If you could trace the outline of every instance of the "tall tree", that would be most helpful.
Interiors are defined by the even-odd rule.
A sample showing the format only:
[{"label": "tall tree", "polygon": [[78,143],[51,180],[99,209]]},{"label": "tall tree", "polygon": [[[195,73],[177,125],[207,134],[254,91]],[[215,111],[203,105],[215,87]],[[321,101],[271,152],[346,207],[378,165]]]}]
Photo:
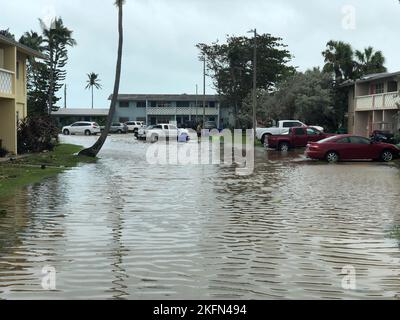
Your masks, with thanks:
[{"label": "tall tree", "polygon": [[[221,44],[217,41],[209,45],[205,44],[198,44],[197,47],[200,51],[200,56],[206,58],[209,74],[213,78],[214,86],[217,91],[223,98],[223,103],[233,106],[235,118],[238,126],[237,115],[243,106],[243,102],[249,93],[252,92],[253,80],[253,54],[254,38],[242,37],[228,36],[226,43]],[[281,38],[274,37],[269,34],[257,35],[257,56],[258,66],[257,79],[258,89],[269,90],[275,87],[277,83],[294,73],[295,69],[287,65],[290,61],[292,57],[290,53],[282,42]]]},{"label": "tall tree", "polygon": [[353,79],[355,75],[355,71],[354,52],[350,44],[345,43],[341,41],[334,41],[332,40],[327,43],[327,49],[321,53],[325,59],[325,65],[323,69],[324,72],[328,72],[334,74],[336,83],[340,83],[346,80]]},{"label": "tall tree", "polygon": [[[28,107],[28,115],[43,115],[48,114],[48,110],[47,106],[48,96],[49,76],[49,69],[45,63],[33,57],[29,57],[27,68],[27,85]],[[44,52],[43,43],[44,41],[41,35],[34,31],[24,33],[19,42],[39,52]]]},{"label": "tall tree", "polygon": [[[273,94],[266,92],[260,96],[257,114],[267,120],[288,119],[298,119],[308,124],[324,126],[330,130],[335,129],[340,125],[342,114],[337,114],[337,110],[334,107],[334,101],[333,80],[330,73],[322,72],[318,67],[303,73],[299,72],[279,84],[277,89]],[[248,101],[247,105],[251,105]]]},{"label": "tall tree", "polygon": [[369,74],[380,73],[388,71],[384,65],[385,63],[385,58],[383,55],[382,51],[375,51],[373,47],[369,46],[362,51],[356,50],[355,53],[357,69],[358,76]]},{"label": "tall tree", "polygon": [[72,47],[76,45],[76,40],[72,37],[73,31],[65,27],[61,17],[56,17],[50,26],[46,25],[43,20],[39,19],[43,34],[43,40],[44,48],[43,52],[48,58],[46,61],[49,71],[48,102],[48,112],[50,115],[54,108],[54,101],[58,101],[60,99],[55,97],[57,92],[62,88],[66,75],[65,67],[68,59],[68,51],[67,47]]},{"label": "tall tree", "polygon": [[87,89],[91,89],[92,105],[92,110],[94,107],[94,88],[99,89],[103,88],[102,87],[100,83],[99,75],[93,72],[88,74],[87,73],[88,78],[86,87],[84,88]]},{"label": "tall tree", "polygon": [[106,140],[110,130],[114,115],[116,107],[119,91],[121,71],[122,61],[123,39],[123,6],[126,0],[115,0],[115,4],[118,9],[118,33],[119,35],[117,60],[114,87],[111,103],[106,125],[104,130],[99,138],[93,146],[89,148],[83,150],[78,154],[92,157],[96,157],[100,151]]}]

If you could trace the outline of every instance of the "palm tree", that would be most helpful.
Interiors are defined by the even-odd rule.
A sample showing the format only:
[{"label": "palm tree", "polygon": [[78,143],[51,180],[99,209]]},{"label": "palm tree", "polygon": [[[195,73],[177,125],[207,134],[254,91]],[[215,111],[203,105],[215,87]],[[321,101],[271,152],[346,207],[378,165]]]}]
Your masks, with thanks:
[{"label": "palm tree", "polygon": [[94,107],[94,103],[93,94],[94,88],[99,89],[103,88],[102,87],[100,83],[101,80],[98,77],[99,75],[93,72],[88,74],[87,73],[88,78],[86,87],[84,88],[87,89],[91,89],[92,99],[92,110]]},{"label": "palm tree", "polygon": [[374,51],[373,47],[369,46],[362,51],[356,50],[355,54],[357,67],[357,72],[359,77],[369,74],[385,72],[388,70],[384,66],[386,60],[381,51]]},{"label": "palm tree", "polygon": [[341,41],[329,41],[327,44],[327,49],[322,53],[325,59],[325,65],[323,69],[326,73],[327,72],[334,74],[336,82],[337,83],[354,78],[355,65],[354,64],[354,53],[352,48],[350,44],[345,43]]},{"label": "palm tree", "polygon": [[118,53],[116,68],[115,80],[113,93],[109,112],[106,125],[104,130],[99,138],[95,144],[91,147],[83,150],[78,154],[92,157],[96,157],[100,151],[106,140],[110,130],[114,115],[116,107],[118,97],[120,81],[121,71],[122,58],[123,40],[123,6],[126,0],[115,0],[115,4],[118,8],[118,30],[119,34]]}]

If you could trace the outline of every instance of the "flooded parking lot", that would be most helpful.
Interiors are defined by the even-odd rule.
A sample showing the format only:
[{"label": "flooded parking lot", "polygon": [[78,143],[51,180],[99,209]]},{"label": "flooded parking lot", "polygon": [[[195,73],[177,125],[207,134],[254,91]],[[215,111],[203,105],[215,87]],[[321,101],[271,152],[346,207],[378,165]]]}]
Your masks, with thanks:
[{"label": "flooded parking lot", "polygon": [[[260,148],[256,150],[254,175],[242,177],[236,175],[233,167],[216,165],[160,166],[149,165],[145,157],[148,144],[135,141],[131,135],[109,137],[97,163],[78,167],[18,192],[12,197],[0,203],[0,299],[107,299],[306,299],[341,299],[398,298],[400,294],[400,241],[389,235],[400,223],[400,174],[395,164],[375,163],[345,163],[330,165],[305,159],[301,152],[282,154]],[[56,286],[53,291],[43,289],[44,272],[55,270]],[[62,141],[89,146],[96,137],[63,137]]]}]

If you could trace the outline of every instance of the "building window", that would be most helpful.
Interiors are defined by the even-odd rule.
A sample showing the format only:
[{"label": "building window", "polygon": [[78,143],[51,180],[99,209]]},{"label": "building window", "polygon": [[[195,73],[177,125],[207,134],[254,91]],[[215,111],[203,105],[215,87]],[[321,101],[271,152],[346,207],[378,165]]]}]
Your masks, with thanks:
[{"label": "building window", "polygon": [[211,108],[215,108],[216,106],[215,102],[214,101],[210,101],[212,102],[209,102],[209,107]]},{"label": "building window", "polygon": [[119,120],[120,123],[125,123],[129,121],[129,118],[124,117],[120,117]]},{"label": "building window", "polygon": [[162,108],[170,108],[171,106],[171,102],[161,101],[159,102],[157,102],[157,107]]},{"label": "building window", "polygon": [[397,92],[398,90],[398,85],[396,81],[389,81],[388,84],[388,92]]},{"label": "building window", "polygon": [[127,101],[120,101],[119,103],[119,107],[122,108],[129,108],[129,102]]},{"label": "building window", "polygon": [[138,101],[136,104],[137,108],[146,108],[146,101]]},{"label": "building window", "polygon": [[377,83],[375,86],[375,94],[383,94],[384,92],[384,83]]},{"label": "building window", "polygon": [[188,108],[189,106],[189,102],[183,101],[178,101],[177,103],[177,107],[180,108]]}]

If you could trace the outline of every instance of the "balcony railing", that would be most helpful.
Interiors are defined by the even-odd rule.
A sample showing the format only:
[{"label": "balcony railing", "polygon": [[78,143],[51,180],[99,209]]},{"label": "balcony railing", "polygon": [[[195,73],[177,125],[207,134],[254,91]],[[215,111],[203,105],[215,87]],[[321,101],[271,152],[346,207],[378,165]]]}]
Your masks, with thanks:
[{"label": "balcony railing", "polygon": [[[203,115],[203,108],[201,107],[196,108],[194,107],[151,107],[147,108],[147,114],[150,115],[197,115]],[[204,109],[207,116],[217,116],[218,114],[218,108],[209,108],[209,107]]]},{"label": "balcony railing", "polygon": [[13,77],[14,73],[10,71],[3,69],[0,68],[0,94],[11,95],[13,94]]},{"label": "balcony railing", "polygon": [[397,104],[398,102],[400,105],[400,97],[398,92],[389,92],[389,93],[370,95],[364,96],[360,96],[356,97],[356,103],[355,107],[356,111],[380,110],[387,109],[398,109]]}]

